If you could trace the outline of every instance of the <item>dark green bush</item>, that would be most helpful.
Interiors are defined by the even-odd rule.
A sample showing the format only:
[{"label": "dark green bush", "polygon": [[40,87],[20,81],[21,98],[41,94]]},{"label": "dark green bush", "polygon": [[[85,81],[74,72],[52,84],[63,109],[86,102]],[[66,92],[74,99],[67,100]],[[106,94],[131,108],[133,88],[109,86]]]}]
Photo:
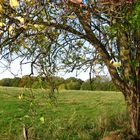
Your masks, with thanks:
[{"label": "dark green bush", "polygon": [[90,80],[85,81],[81,86],[81,90],[93,90],[94,92],[94,90],[109,91],[116,91],[117,90],[115,86],[111,80],[102,78],[103,77],[97,77],[99,78],[94,78]]},{"label": "dark green bush", "polygon": [[35,88],[35,89],[40,88],[51,89],[49,88],[64,90],[94,90],[111,91],[115,91],[117,90],[115,86],[112,81],[105,77],[99,77],[93,78],[90,80],[85,81],[85,82],[80,79],[74,78],[76,77],[71,77],[65,80],[64,78],[58,77],[49,77],[47,78],[43,77],[23,76],[22,78],[16,77],[12,79],[13,78],[5,78],[1,80],[0,81],[0,86],[16,87],[20,87]]}]

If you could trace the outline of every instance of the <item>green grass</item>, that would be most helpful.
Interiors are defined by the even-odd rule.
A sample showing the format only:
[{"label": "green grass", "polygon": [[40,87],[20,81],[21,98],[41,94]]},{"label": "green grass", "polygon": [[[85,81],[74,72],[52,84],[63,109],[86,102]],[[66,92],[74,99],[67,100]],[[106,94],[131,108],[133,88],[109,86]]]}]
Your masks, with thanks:
[{"label": "green grass", "polygon": [[[23,125],[26,125],[29,129],[28,128],[30,140],[94,140],[100,140],[103,135],[109,131],[121,129],[123,121],[125,121],[127,117],[125,116],[126,108],[122,94],[119,92],[92,91],[61,91],[51,98],[48,98],[47,90],[33,90],[21,88],[12,88],[0,87],[0,127],[1,125],[0,134],[0,140],[23,140],[23,133],[22,131]],[[23,99],[17,99],[21,93],[23,95]],[[40,119],[42,117],[44,118],[44,122],[41,122]]]}]

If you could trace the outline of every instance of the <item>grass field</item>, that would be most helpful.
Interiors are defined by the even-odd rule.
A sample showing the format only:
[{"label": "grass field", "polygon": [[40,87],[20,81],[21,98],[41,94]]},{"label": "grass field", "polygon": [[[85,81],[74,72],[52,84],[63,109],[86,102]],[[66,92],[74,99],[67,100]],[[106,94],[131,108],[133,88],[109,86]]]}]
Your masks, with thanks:
[{"label": "grass field", "polygon": [[45,90],[33,90],[21,88],[12,88],[0,87],[0,140],[23,140],[23,128],[26,128],[28,131],[29,140],[100,140],[102,136],[106,134],[110,131],[117,130],[121,129],[123,122],[127,119],[126,112],[126,107],[123,98],[122,94],[119,92],[92,91],[61,91],[54,96],[49,96]]}]

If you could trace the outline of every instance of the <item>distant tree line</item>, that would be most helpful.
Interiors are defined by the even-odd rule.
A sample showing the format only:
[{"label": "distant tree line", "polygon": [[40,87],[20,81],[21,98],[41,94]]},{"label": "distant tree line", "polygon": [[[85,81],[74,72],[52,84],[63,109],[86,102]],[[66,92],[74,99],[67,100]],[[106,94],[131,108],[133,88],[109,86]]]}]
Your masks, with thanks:
[{"label": "distant tree line", "polygon": [[47,77],[49,78],[42,77],[28,76],[24,76],[21,78],[17,77],[13,78],[5,78],[1,80],[0,81],[0,86],[15,87],[21,87],[32,88],[36,89],[41,88],[48,89],[52,87],[58,90],[94,90],[111,91],[115,91],[117,90],[113,83],[109,78],[101,76],[84,81],[83,81],[80,79],[73,77],[72,77],[65,79],[61,77]]}]

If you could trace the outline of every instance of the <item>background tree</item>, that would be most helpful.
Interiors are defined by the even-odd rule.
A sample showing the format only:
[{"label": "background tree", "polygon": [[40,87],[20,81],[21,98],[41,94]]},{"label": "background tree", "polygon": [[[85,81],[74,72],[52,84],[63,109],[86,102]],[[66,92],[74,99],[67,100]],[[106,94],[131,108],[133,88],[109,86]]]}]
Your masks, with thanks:
[{"label": "background tree", "polygon": [[81,90],[89,90],[98,91],[96,90],[101,91],[117,91],[116,87],[115,86],[111,80],[106,77],[100,76],[98,77],[94,77],[96,78],[89,79],[82,83],[81,88]]},{"label": "background tree", "polygon": [[74,77],[71,77],[65,80],[65,89],[70,90],[80,90],[80,88],[83,82],[81,79],[78,79]]},{"label": "background tree", "polygon": [[8,87],[12,86],[12,79],[10,78],[5,78],[1,80],[0,83],[1,86],[8,86]]},{"label": "background tree", "polygon": [[3,0],[0,4],[0,13],[1,19],[0,28],[1,32],[0,37],[0,42],[2,59],[6,59],[9,64],[18,56],[22,58],[21,64],[30,62],[32,68],[31,75],[35,66],[39,71],[41,75],[51,75],[62,69],[69,72],[75,69],[84,71],[89,68],[91,73],[96,71],[94,66],[102,68],[105,64],[106,65],[114,83],[124,95],[128,108],[131,123],[132,133],[135,137],[140,138],[140,108],[139,104],[140,100],[140,31],[139,21],[140,17],[140,2],[137,0],[133,1],[127,0],[126,1],[122,0],[104,1],[105,0],[90,1],[85,4],[80,4],[69,1],[63,2],[59,0],[42,0],[38,1],[34,0],[20,0],[20,3],[16,0],[10,0],[10,4],[8,0]]}]

